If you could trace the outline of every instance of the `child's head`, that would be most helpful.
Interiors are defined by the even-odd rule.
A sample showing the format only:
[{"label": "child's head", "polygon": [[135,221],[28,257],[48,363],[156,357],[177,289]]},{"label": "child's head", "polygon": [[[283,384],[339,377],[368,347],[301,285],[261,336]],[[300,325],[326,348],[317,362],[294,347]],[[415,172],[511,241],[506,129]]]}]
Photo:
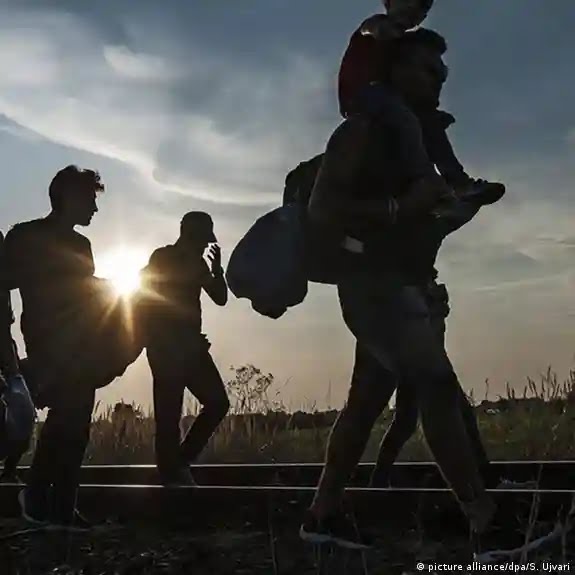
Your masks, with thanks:
[{"label": "child's head", "polygon": [[432,6],[434,0],[383,0],[388,15],[402,24],[407,29],[414,28],[423,22]]}]

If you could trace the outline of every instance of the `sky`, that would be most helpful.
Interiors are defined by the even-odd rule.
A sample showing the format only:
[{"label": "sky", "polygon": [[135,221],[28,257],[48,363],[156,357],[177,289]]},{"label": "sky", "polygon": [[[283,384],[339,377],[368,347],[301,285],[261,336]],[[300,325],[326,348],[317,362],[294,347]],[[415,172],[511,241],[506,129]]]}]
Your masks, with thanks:
[{"label": "sky", "polygon": [[[194,208],[212,213],[225,262],[234,246],[257,218],[280,204],[285,174],[298,163],[320,152],[339,121],[334,85],[339,62],[353,28],[381,7],[375,0],[189,0],[104,0],[97,2],[70,0],[0,0],[0,229],[6,232],[14,223],[43,216],[48,210],[47,186],[57,170],[71,163],[100,170],[107,188],[92,226],[81,231],[91,239],[97,264],[122,245],[146,254],[176,239],[181,215]],[[575,80],[569,55],[575,53],[575,3],[571,0],[480,0],[438,0],[425,25],[443,33],[450,47],[445,57],[451,71],[441,104],[458,118],[450,133],[457,153],[471,175],[505,182],[509,191],[501,203],[485,208],[476,219],[446,241],[439,258],[440,276],[451,292],[452,313],[448,321],[448,349],[465,389],[482,399],[487,378],[491,395],[503,394],[506,382],[522,391],[527,375],[536,378],[551,365],[564,378],[573,364],[575,245],[573,185],[575,173]],[[281,399],[288,408],[340,407],[346,396],[353,359],[354,340],[343,325],[334,287],[312,285],[306,301],[276,321],[256,315],[245,300],[233,300],[221,310],[204,298],[205,325],[216,361],[227,379],[230,367],[251,363],[274,374]],[[150,405],[151,376],[143,355],[121,378],[99,393],[103,404],[123,400]]]}]

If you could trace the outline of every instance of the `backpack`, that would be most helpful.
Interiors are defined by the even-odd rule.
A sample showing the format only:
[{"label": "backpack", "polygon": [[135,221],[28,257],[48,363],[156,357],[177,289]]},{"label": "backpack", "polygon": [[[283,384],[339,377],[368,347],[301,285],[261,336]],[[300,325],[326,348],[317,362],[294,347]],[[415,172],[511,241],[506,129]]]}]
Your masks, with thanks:
[{"label": "backpack", "polygon": [[323,160],[324,154],[322,153],[306,161],[299,163],[298,166],[289,172],[286,177],[283,198],[283,205],[297,204],[302,211],[306,211],[314,184]]},{"label": "backpack", "polygon": [[322,153],[306,161],[302,162],[286,176],[283,200],[283,205],[296,205],[301,222],[300,227],[303,237],[303,242],[305,247],[303,255],[307,278],[309,282],[331,285],[336,285],[338,282],[341,254],[339,247],[333,242],[333,238],[327,236],[324,230],[311,225],[308,216],[308,208],[314,187],[324,159],[326,154]]}]

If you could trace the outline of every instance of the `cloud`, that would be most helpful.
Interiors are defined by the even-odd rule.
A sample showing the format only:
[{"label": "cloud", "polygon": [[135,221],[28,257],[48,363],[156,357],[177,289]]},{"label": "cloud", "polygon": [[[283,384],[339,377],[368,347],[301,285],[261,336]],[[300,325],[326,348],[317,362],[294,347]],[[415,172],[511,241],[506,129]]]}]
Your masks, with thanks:
[{"label": "cloud", "polygon": [[103,49],[103,54],[106,61],[110,66],[119,76],[132,80],[149,82],[158,81],[169,81],[178,78],[178,72],[172,69],[169,62],[161,58],[152,55],[133,52],[125,46],[106,45]]},{"label": "cloud", "polygon": [[[0,54],[11,55],[0,59],[0,112],[18,124],[58,143],[119,160],[130,165],[166,189],[214,201],[277,203],[284,172],[302,159],[317,152],[328,134],[321,134],[322,103],[330,86],[326,73],[303,54],[291,51],[278,59],[274,68],[259,69],[247,58],[214,54],[189,38],[171,36],[167,54],[151,53],[149,48],[107,43],[106,32],[77,14],[48,10],[29,12],[10,10],[1,19]],[[135,42],[154,33],[155,21],[136,18]],[[319,116],[320,129],[314,130],[314,118]]]},{"label": "cloud", "polygon": [[[178,206],[177,196],[238,205],[270,206],[279,203],[284,175],[295,163],[318,152],[336,123],[333,77],[345,38],[327,37],[328,30],[295,33],[304,5],[289,10],[278,3],[257,1],[252,10],[181,6],[168,12],[149,0],[126,0],[120,10],[73,2],[27,2],[27,10],[14,6],[0,9],[0,112],[23,130],[67,146],[115,159],[135,170],[148,187]],[[501,204],[484,210],[475,221],[447,241],[440,260],[451,275],[476,282],[527,281],[572,264],[570,251],[539,239],[553,225],[555,237],[569,236],[572,222],[564,208],[573,204],[572,183],[575,174],[571,149],[565,147],[565,128],[561,129],[563,150],[549,149],[546,127],[555,142],[556,98],[544,82],[535,82],[527,68],[518,75],[502,68],[501,58],[509,60],[509,51],[499,55],[483,43],[479,52],[472,43],[480,37],[460,27],[457,3],[442,7],[435,13],[450,39],[450,57],[459,63],[447,90],[462,114],[453,137],[471,174],[505,181],[509,192]],[[555,57],[546,44],[539,47],[541,59],[529,64],[547,80],[551,72],[546,65]],[[539,30],[540,10],[532,1],[521,38]],[[350,30],[356,22],[343,19],[343,8],[334,7],[334,30]],[[533,133],[540,108],[552,114],[553,120]],[[498,51],[509,40],[508,32],[490,29]],[[321,21],[322,2],[307,15],[310,25]],[[476,15],[489,21],[496,8],[493,2]],[[511,26],[514,12],[506,7],[502,25]],[[561,86],[568,88],[569,77],[561,75]],[[555,33],[564,43],[567,36]]]}]

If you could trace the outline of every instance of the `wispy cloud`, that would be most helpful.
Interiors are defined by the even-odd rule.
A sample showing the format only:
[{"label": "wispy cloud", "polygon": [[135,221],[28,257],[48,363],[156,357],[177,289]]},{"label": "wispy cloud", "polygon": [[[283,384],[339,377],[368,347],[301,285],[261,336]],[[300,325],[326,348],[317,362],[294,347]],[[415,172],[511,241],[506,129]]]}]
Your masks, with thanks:
[{"label": "wispy cloud", "polygon": [[[226,254],[261,212],[280,201],[285,173],[298,162],[318,152],[339,120],[335,100],[335,74],[349,33],[363,17],[378,8],[372,0],[335,3],[331,0],[257,0],[241,3],[123,0],[119,3],[66,0],[6,0],[0,4],[0,147],[9,164],[4,171],[6,189],[24,193],[1,194],[3,225],[37,210],[48,177],[65,161],[89,161],[102,166],[111,190],[104,210],[91,230],[95,245],[109,248],[118,235],[109,233],[111,219],[123,239],[157,244],[174,238],[178,217],[193,204],[213,212]],[[484,209],[474,221],[447,240],[440,256],[440,276],[454,295],[454,312],[450,319],[451,345],[463,375],[506,377],[522,377],[534,366],[561,358],[571,343],[571,324],[564,319],[572,307],[574,257],[573,242],[575,111],[575,82],[568,57],[575,47],[572,28],[575,6],[572,0],[554,0],[552,11],[539,0],[483,0],[470,7],[460,0],[436,2],[430,23],[448,37],[450,74],[443,104],[458,117],[451,135],[458,153],[471,175],[504,181],[509,191],[502,203]],[[298,390],[307,394],[306,383],[328,377],[339,381],[340,398],[345,391],[354,343],[341,322],[334,290],[318,289],[278,327],[255,316],[242,301],[222,310],[206,310],[206,319],[218,334],[218,352],[226,363],[245,361],[246,347],[238,346],[237,333],[250,324],[249,359],[286,377],[300,375],[286,351],[299,345],[314,350]],[[20,170],[18,163],[23,156],[35,169]]]},{"label": "wispy cloud", "polygon": [[[325,72],[302,54],[287,52],[274,69],[257,70],[248,59],[236,58],[231,61],[186,37],[171,37],[172,46],[179,43],[179,53],[193,55],[185,68],[179,60],[125,46],[106,44],[106,35],[88,20],[76,15],[54,11],[25,12],[16,10],[4,14],[1,23],[0,53],[11,55],[0,59],[0,112],[18,124],[57,142],[125,162],[165,188],[213,201],[264,203],[277,200],[283,174],[306,153],[314,154],[327,135],[320,136],[312,119],[328,88],[329,80]],[[153,29],[154,21],[141,21],[141,27]]]}]

